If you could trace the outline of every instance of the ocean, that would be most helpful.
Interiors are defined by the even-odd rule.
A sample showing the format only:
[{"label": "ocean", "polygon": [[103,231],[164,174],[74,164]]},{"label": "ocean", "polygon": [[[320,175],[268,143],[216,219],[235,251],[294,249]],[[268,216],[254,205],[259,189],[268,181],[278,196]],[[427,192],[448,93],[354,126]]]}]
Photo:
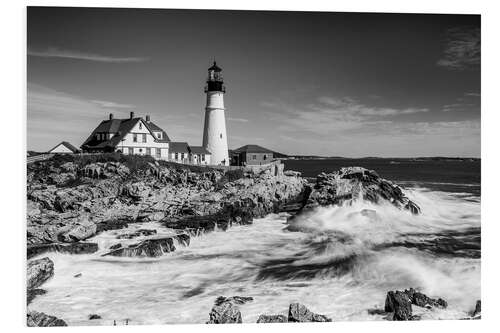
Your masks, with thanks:
[{"label": "ocean", "polygon": [[[414,287],[430,296],[444,298],[450,305],[445,309],[413,309],[424,319],[458,319],[466,317],[481,296],[480,161],[423,161],[372,159],[332,159],[328,160],[289,160],[284,162],[287,169],[301,171],[304,177],[313,177],[323,171],[332,171],[344,166],[363,166],[377,171],[379,175],[401,185],[407,195],[421,207],[423,214],[416,216],[387,204],[377,205],[360,200],[349,206],[319,208],[313,214],[297,222],[308,226],[308,232],[290,232],[286,230],[287,214],[272,214],[249,225],[234,226],[226,231],[217,231],[193,238],[189,247],[178,246],[178,251],[153,259],[100,257],[115,242],[118,234],[141,228],[156,228],[159,235],[172,233],[157,223],[131,224],[127,230],[107,231],[89,240],[99,243],[100,252],[89,255],[72,255],[53,253],[47,255],[55,262],[55,276],[42,286],[48,292],[36,298],[29,307],[62,318],[70,325],[111,325],[115,320],[117,325],[132,324],[204,323],[217,296],[252,296],[254,300],[240,307],[244,323],[255,322],[260,314],[286,314],[290,302],[300,302],[316,313],[324,314],[336,321],[384,320],[383,308],[387,291]],[[88,321],[88,314],[99,314],[103,319]]]}]

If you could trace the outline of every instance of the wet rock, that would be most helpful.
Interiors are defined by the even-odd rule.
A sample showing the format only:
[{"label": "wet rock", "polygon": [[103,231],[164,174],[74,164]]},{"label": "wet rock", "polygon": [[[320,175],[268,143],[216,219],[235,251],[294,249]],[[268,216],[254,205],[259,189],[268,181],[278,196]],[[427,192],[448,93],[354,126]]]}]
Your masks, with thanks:
[{"label": "wet rock", "polygon": [[301,172],[291,170],[287,170],[283,172],[284,175],[290,177],[299,177],[301,176]]},{"label": "wet rock", "polygon": [[89,320],[93,320],[102,319],[102,317],[96,314],[90,314],[88,317]]},{"label": "wet rock", "polygon": [[27,314],[27,326],[30,327],[44,327],[63,326],[67,326],[66,322],[63,320],[53,316],[48,315],[42,312],[33,311],[29,311]]},{"label": "wet rock", "polygon": [[135,232],[123,234],[116,237],[118,239],[131,239],[144,236],[151,236],[157,234],[157,231],[153,229],[140,229],[136,231]]},{"label": "wet rock", "polygon": [[422,307],[431,307],[446,308],[448,303],[444,300],[440,298],[436,299],[431,298],[424,294],[414,290],[415,289],[411,288],[408,290],[403,291],[409,296],[411,303],[417,306]]},{"label": "wet rock", "polygon": [[49,252],[57,252],[71,254],[88,254],[92,253],[97,252],[98,248],[97,243],[76,242],[74,243],[59,243],[37,244],[32,244],[27,246],[27,253],[28,259],[41,254]]},{"label": "wet rock", "polygon": [[110,255],[112,256],[127,257],[158,257],[170,252],[172,252],[176,250],[174,243],[174,240],[176,240],[181,244],[185,246],[189,244],[189,235],[182,234],[180,235],[154,238],[150,239],[146,239],[138,243],[133,244],[126,247],[121,247],[114,249],[107,253],[102,256],[106,256]]},{"label": "wet rock", "polygon": [[299,303],[293,303],[289,305],[288,320],[290,322],[331,322],[332,320],[324,315],[316,314],[312,312],[303,305]]},{"label": "wet rock", "polygon": [[242,304],[248,301],[253,298],[246,298],[238,296],[235,296],[227,298],[223,296],[219,296],[216,300],[214,305],[209,314],[209,321],[207,321],[207,324],[221,324],[242,323],[241,313],[238,306],[234,303]]},{"label": "wet rock", "polygon": [[46,281],[54,275],[54,264],[48,257],[30,261],[29,261],[27,265],[27,288],[30,289],[36,288],[42,285]]},{"label": "wet rock", "polygon": [[393,320],[398,321],[403,321],[412,320],[412,309],[410,297],[405,292],[397,291],[389,291],[387,294],[385,304],[385,312],[393,312]]},{"label": "wet rock", "polygon": [[82,273],[78,273],[74,275],[74,278],[78,278],[82,276]]},{"label": "wet rock", "polygon": [[28,305],[34,300],[36,296],[43,295],[46,293],[46,290],[37,288],[38,289],[28,289],[27,292],[27,303]]},{"label": "wet rock", "polygon": [[115,244],[111,246],[110,247],[111,250],[117,249],[122,247],[123,245],[120,243],[116,243],[118,244]]},{"label": "wet rock", "polygon": [[281,323],[288,322],[288,320],[287,316],[279,314],[277,315],[260,315],[257,321],[257,323]]},{"label": "wet rock", "polygon": [[130,221],[124,220],[110,220],[108,221],[104,221],[96,224],[96,233],[100,233],[105,231],[122,229],[128,227],[128,222]]}]

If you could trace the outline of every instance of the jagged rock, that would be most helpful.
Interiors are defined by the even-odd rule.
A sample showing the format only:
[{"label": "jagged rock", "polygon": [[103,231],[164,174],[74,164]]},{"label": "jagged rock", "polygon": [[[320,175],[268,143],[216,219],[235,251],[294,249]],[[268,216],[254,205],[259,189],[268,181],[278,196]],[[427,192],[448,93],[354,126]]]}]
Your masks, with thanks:
[{"label": "jagged rock", "polygon": [[301,176],[301,172],[289,170],[285,170],[283,174],[286,176],[291,177],[299,177]]},{"label": "jagged rock", "polygon": [[38,288],[36,289],[28,289],[27,292],[27,305],[28,305],[33,301],[36,296],[43,295],[46,293],[46,290]]},{"label": "jagged rock", "polygon": [[243,304],[254,299],[249,297],[234,296],[228,298],[221,296],[216,299],[214,306],[209,314],[209,320],[206,324],[223,324],[238,323],[242,323],[242,319],[240,310],[236,304]]},{"label": "jagged rock", "polygon": [[287,316],[279,314],[277,315],[260,315],[258,318],[257,323],[281,323],[288,322],[288,320]]},{"label": "jagged rock", "polygon": [[317,176],[316,183],[308,199],[304,209],[309,209],[317,206],[338,205],[348,201],[359,199],[363,199],[374,203],[378,203],[382,200],[389,202],[399,208],[407,209],[414,214],[420,214],[420,208],[406,196],[404,194],[400,187],[387,180],[381,178],[375,171],[366,169],[361,167],[350,167],[346,168],[341,168],[339,171],[327,174],[323,172]]},{"label": "jagged rock", "polygon": [[82,273],[78,273],[73,276],[75,278],[80,278],[82,275]]},{"label": "jagged rock", "polygon": [[131,233],[128,233],[120,235],[117,236],[117,239],[130,239],[139,237],[144,236],[151,236],[157,234],[157,231],[153,229],[140,229],[136,231]]},{"label": "jagged rock", "polygon": [[27,265],[27,288],[30,289],[36,288],[42,285],[46,281],[54,275],[54,263],[49,258],[45,257],[40,259],[29,261]]},{"label": "jagged rock", "polygon": [[401,321],[412,320],[412,309],[410,297],[405,292],[397,291],[389,291],[387,294],[385,304],[385,312],[393,312],[393,320],[397,321]]},{"label": "jagged rock", "polygon": [[98,243],[74,242],[76,243],[58,243],[36,244],[32,244],[27,246],[27,253],[28,259],[41,254],[49,252],[57,252],[71,254],[88,254],[97,252],[98,248]]},{"label": "jagged rock", "polygon": [[138,243],[133,244],[126,247],[120,247],[112,250],[102,256],[106,256],[110,255],[112,256],[129,257],[158,257],[164,254],[175,251],[174,239],[180,244],[185,246],[189,245],[189,235],[185,234],[181,234],[179,235],[146,239]]},{"label": "jagged rock", "polygon": [[288,320],[290,322],[331,322],[332,320],[324,315],[316,314],[312,312],[303,305],[299,303],[293,303],[289,305]]},{"label": "jagged rock", "polygon": [[67,326],[66,322],[63,320],[53,316],[48,315],[42,312],[33,311],[29,311],[27,314],[27,326],[30,327],[42,327],[63,326]]},{"label": "jagged rock", "polygon": [[111,220],[107,221],[104,221],[96,224],[96,233],[98,233],[111,230],[116,230],[126,228],[128,227],[128,222],[130,221],[122,220]]},{"label": "jagged rock", "polygon": [[422,307],[433,307],[446,308],[447,306],[447,302],[441,298],[435,299],[429,297],[424,294],[414,290],[415,289],[411,288],[408,290],[403,291],[409,296],[411,303],[417,306]]},{"label": "jagged rock", "polygon": [[88,317],[89,321],[90,320],[102,319],[102,317],[96,314],[90,314]]},{"label": "jagged rock", "polygon": [[70,226],[68,231],[64,231],[58,235],[58,239],[62,242],[66,242],[68,243],[81,241],[91,237],[95,235],[97,230],[96,224],[87,220],[82,220],[77,224]]}]

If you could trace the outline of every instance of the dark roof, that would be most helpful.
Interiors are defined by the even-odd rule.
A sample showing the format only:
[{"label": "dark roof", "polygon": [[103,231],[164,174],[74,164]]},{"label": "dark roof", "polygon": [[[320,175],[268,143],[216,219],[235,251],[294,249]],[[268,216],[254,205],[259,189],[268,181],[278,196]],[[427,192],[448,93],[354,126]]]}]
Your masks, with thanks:
[{"label": "dark roof", "polygon": [[199,146],[190,146],[191,153],[196,154],[204,154],[206,155],[211,154],[205,147]]},{"label": "dark roof", "polygon": [[80,152],[80,150],[68,142],[64,141],[62,141],[62,142],[58,144],[48,151],[50,152],[56,148],[60,145],[62,145],[69,149],[70,150],[74,153],[76,153]]},{"label": "dark roof", "polygon": [[175,153],[189,153],[189,147],[187,142],[170,142],[169,145],[169,151]]},{"label": "dark roof", "polygon": [[[148,123],[139,117],[138,118],[116,119],[105,120],[100,123],[82,145],[81,147],[98,149],[113,148],[120,144],[122,139],[127,135],[138,122],[142,120],[157,142],[169,142],[170,140],[165,131],[164,131],[156,125],[151,122]],[[109,133],[116,134],[109,140],[103,141],[99,141],[95,138],[97,133]],[[153,134],[152,125],[163,132],[163,140],[158,140]]]},{"label": "dark roof", "polygon": [[217,63],[214,60],[213,65],[207,70],[214,70],[215,72],[219,72],[223,70],[215,64]]},{"label": "dark roof", "polygon": [[274,152],[266,148],[257,145],[253,145],[249,144],[251,145],[246,145],[232,151],[234,153],[240,153],[244,152],[249,153],[274,153]]}]

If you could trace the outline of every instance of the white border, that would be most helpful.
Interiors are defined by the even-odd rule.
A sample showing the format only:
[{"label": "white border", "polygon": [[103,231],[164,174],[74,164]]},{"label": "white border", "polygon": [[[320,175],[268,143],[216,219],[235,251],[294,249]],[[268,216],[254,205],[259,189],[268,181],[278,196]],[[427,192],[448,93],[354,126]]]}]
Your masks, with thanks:
[{"label": "white border", "polygon": [[[160,8],[239,9],[264,10],[284,10],[431,13],[465,13],[482,14],[482,213],[483,257],[482,261],[483,319],[479,321],[429,321],[405,323],[385,322],[338,322],[330,324],[261,325],[257,326],[251,324],[238,326],[228,325],[215,326],[193,325],[143,326],[91,327],[92,331],[101,332],[112,330],[162,332],[166,330],[176,332],[187,332],[204,330],[212,332],[227,332],[234,331],[253,332],[258,326],[259,331],[268,332],[279,330],[298,332],[313,329],[320,332],[342,331],[357,332],[390,332],[394,331],[417,332],[438,330],[452,332],[489,331],[499,324],[494,322],[497,316],[500,277],[497,258],[499,254],[500,221],[497,200],[499,185],[498,129],[500,106],[498,102],[499,78],[498,62],[500,58],[499,45],[500,19],[498,1],[447,1],[429,0],[407,1],[395,0],[359,1],[319,1],[311,0],[304,2],[254,0],[250,2],[240,2],[221,0],[216,2],[198,1],[113,1],[107,0],[95,1],[25,1],[2,3],[1,17],[2,31],[2,99],[5,132],[1,133],[5,141],[1,162],[2,186],[0,191],[2,212],[1,226],[2,236],[2,270],[1,274],[3,291],[0,303],[1,324],[4,331],[25,330],[25,300],[24,296],[25,281],[25,188],[26,116],[26,6],[72,6]],[[66,329],[44,329],[44,331],[67,331],[83,332],[89,330],[86,326]]]}]

